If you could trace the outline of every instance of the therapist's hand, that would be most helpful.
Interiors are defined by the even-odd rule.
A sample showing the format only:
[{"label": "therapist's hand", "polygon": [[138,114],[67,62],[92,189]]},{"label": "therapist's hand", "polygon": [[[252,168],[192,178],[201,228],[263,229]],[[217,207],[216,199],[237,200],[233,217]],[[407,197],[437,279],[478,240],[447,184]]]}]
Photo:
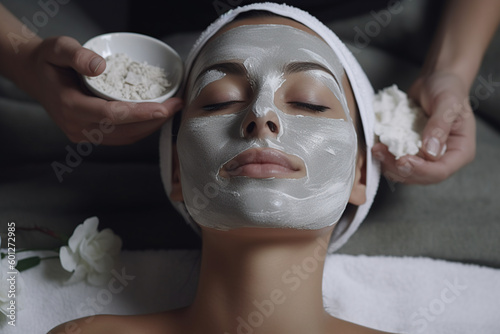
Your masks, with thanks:
[{"label": "therapist's hand", "polygon": [[372,152],[375,158],[381,161],[384,175],[391,180],[409,184],[429,184],[441,182],[474,159],[476,150],[475,121],[468,97],[469,88],[459,76],[451,72],[433,72],[433,73],[419,77],[409,90],[409,96],[415,100],[424,110],[429,117],[428,122],[423,132],[422,141],[422,148],[417,156],[408,155],[396,160],[384,144],[378,143],[373,147]]},{"label": "therapist's hand", "polygon": [[84,48],[74,38],[62,36],[43,40],[32,52],[32,82],[25,83],[30,94],[38,100],[71,141],[75,142],[86,141],[93,141],[97,144],[114,145],[121,145],[133,143],[149,135],[160,128],[162,124],[182,108],[182,101],[178,98],[172,98],[162,103],[131,103],[105,100],[94,96],[84,87],[78,74],[94,76],[101,74],[105,68],[105,60],[94,52]]}]

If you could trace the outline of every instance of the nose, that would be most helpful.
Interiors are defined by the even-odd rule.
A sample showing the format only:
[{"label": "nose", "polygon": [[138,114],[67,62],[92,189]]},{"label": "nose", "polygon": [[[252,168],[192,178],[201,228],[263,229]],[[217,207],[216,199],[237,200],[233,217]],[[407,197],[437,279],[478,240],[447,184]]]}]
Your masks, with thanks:
[{"label": "nose", "polygon": [[276,113],[271,111],[267,111],[263,116],[257,116],[253,111],[249,111],[243,121],[241,130],[242,136],[247,139],[252,138],[262,138],[271,137],[276,138],[280,131],[280,124],[279,119]]}]

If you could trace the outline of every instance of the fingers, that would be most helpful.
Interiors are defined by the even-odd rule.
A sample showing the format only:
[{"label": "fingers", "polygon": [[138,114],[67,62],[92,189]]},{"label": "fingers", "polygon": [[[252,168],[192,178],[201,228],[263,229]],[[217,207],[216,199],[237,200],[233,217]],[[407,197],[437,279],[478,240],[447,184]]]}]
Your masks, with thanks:
[{"label": "fingers", "polygon": [[454,132],[460,131],[459,127],[461,126],[462,118],[467,117],[471,114],[471,110],[467,110],[467,103],[461,103],[456,95],[447,91],[444,91],[436,96],[433,104],[430,108],[432,113],[423,131],[422,136],[423,151],[425,154],[427,159],[435,161],[439,159],[444,153],[446,149],[446,143],[451,131],[456,130]]},{"label": "fingers", "polygon": [[87,111],[87,121],[96,123],[105,118],[109,120],[113,124],[117,125],[134,123],[153,120],[165,121],[169,119],[182,108],[184,102],[179,98],[171,98],[162,103],[143,102],[139,103],[116,101],[108,101],[98,98],[91,98],[84,106]]},{"label": "fingers", "polygon": [[412,179],[408,179],[413,173],[413,166],[409,165],[406,163],[402,163],[395,159],[394,155],[389,152],[386,145],[378,143],[373,146],[372,151],[373,157],[381,162],[382,171],[385,177],[394,182],[407,183]]},{"label": "fingers", "polygon": [[151,103],[145,102],[135,103],[116,101],[108,101],[85,93],[75,72],[66,70],[70,68],[83,75],[98,75],[104,71],[106,65],[104,59],[92,51],[82,47],[74,38],[64,36],[45,39],[35,55],[39,65],[39,76],[43,79],[45,91],[39,91],[39,99],[52,117],[72,142],[89,141],[101,144],[114,145],[120,145],[129,144],[145,137],[158,129],[183,106],[182,100],[178,98],[172,98],[162,103]]},{"label": "fingers", "polygon": [[385,176],[394,181],[398,182],[418,184],[440,183],[475,158],[475,124],[474,115],[470,106],[468,95],[468,87],[460,76],[452,72],[434,72],[417,79],[409,90],[409,96],[418,102],[429,118],[422,134],[422,146],[418,156],[404,156],[397,160],[388,151],[384,144],[375,144],[372,151],[375,158],[381,160]]},{"label": "fingers", "polygon": [[[116,145],[125,145],[133,143],[149,135],[158,129],[178,111],[182,108],[182,100],[178,98],[173,98],[169,99],[163,103],[133,103],[117,101],[107,101],[96,97],[92,97],[82,94],[77,91],[73,91],[73,94],[69,94],[72,106],[68,102],[65,125],[66,133],[69,139],[73,142],[90,141],[95,144]],[[74,126],[68,126],[72,122]]]},{"label": "fingers", "polygon": [[75,143],[84,142],[90,142],[96,145],[126,145],[134,143],[148,136],[160,128],[165,123],[166,119],[151,120],[134,123],[122,124],[112,124],[109,119],[103,118],[100,122],[88,124],[83,128],[74,129],[71,131],[65,131],[66,134],[71,141]]},{"label": "fingers", "polygon": [[78,41],[73,38],[66,36],[62,36],[44,40],[43,53],[45,60],[54,65],[62,67],[70,67],[82,75],[93,76],[99,75],[105,70],[106,64],[105,60],[101,56],[90,50],[82,47]]},{"label": "fingers", "polygon": [[452,137],[448,143],[448,149],[438,161],[427,160],[421,156],[406,155],[397,160],[388,150],[386,146],[380,143],[375,144],[372,149],[373,157],[381,162],[383,173],[385,177],[394,182],[409,184],[432,184],[442,182],[465,165],[473,160],[475,152],[475,143],[466,137]]},{"label": "fingers", "polygon": [[390,153],[385,145],[378,143],[372,148],[372,152],[375,158],[381,162],[383,174],[389,181],[410,184],[423,184],[436,183],[441,181],[441,175],[434,169],[425,169],[426,161],[420,157],[416,156],[410,156],[408,155],[396,160],[394,156]]},{"label": "fingers", "polygon": [[78,142],[86,141],[91,142],[96,145],[104,145],[115,146],[132,144],[142,139],[147,137],[159,129],[165,122],[161,120],[153,120],[149,121],[131,124],[114,125],[102,123],[94,128],[94,129],[82,131],[83,137],[82,139],[77,141]]},{"label": "fingers", "polygon": [[417,80],[410,90],[410,96],[419,102],[424,111],[429,117],[428,121],[422,133],[422,151],[427,160],[436,161],[443,155],[446,150],[446,144],[451,133],[454,135],[463,135],[465,130],[461,128],[467,119],[473,117],[472,110],[469,103],[466,86],[456,75],[448,73],[436,73],[426,78]]},{"label": "fingers", "polygon": [[[430,118],[426,128],[429,137],[424,141],[418,157],[408,155],[396,160],[384,144],[378,143],[371,149],[375,159],[381,161],[384,175],[392,181],[410,184],[429,184],[441,182],[474,159],[475,153],[475,120],[471,111],[460,109],[456,105],[455,109],[448,109],[443,113],[437,113]],[[429,154],[429,150],[439,153],[435,155]],[[431,142],[432,138],[436,138],[436,142]],[[435,147],[428,147],[435,144]]]}]

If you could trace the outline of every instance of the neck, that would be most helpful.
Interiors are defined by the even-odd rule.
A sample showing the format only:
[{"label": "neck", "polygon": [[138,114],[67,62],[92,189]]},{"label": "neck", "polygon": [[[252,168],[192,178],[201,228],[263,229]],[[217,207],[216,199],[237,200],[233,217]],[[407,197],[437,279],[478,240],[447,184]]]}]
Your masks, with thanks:
[{"label": "neck", "polygon": [[239,229],[232,231],[221,231],[203,228],[203,244],[201,268],[197,294],[192,305],[186,309],[185,315],[191,328],[189,333],[219,333],[223,334],[244,333],[324,333],[333,318],[324,311],[322,293],[322,282],[324,262],[328,244],[333,226],[319,230],[307,231],[276,229]]}]

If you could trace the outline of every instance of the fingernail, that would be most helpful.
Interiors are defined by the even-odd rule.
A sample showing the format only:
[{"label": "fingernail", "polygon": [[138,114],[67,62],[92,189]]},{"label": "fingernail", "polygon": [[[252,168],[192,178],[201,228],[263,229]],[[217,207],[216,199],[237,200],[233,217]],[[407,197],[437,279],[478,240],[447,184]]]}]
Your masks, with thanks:
[{"label": "fingernail", "polygon": [[100,57],[94,57],[91,61],[89,65],[92,70],[93,73],[96,73],[99,68],[104,61],[104,59]]},{"label": "fingernail", "polygon": [[446,153],[447,147],[446,142],[443,146],[443,147],[440,153],[440,156],[442,156]]},{"label": "fingernail", "polygon": [[422,161],[422,159],[416,156],[410,155],[407,157],[410,162],[413,166],[420,164]]},{"label": "fingernail", "polygon": [[157,119],[164,118],[167,116],[163,113],[159,111],[155,111],[153,114],[153,118]]},{"label": "fingernail", "polygon": [[427,142],[425,148],[428,154],[436,158],[440,149],[440,143],[438,139],[434,137],[431,137]]},{"label": "fingernail", "polygon": [[383,162],[385,158],[384,154],[382,152],[378,151],[374,152],[374,155],[375,159],[381,162]]},{"label": "fingernail", "polygon": [[413,166],[408,162],[407,162],[402,165],[397,166],[398,171],[400,176],[405,177],[407,177],[411,175],[413,170]]}]

